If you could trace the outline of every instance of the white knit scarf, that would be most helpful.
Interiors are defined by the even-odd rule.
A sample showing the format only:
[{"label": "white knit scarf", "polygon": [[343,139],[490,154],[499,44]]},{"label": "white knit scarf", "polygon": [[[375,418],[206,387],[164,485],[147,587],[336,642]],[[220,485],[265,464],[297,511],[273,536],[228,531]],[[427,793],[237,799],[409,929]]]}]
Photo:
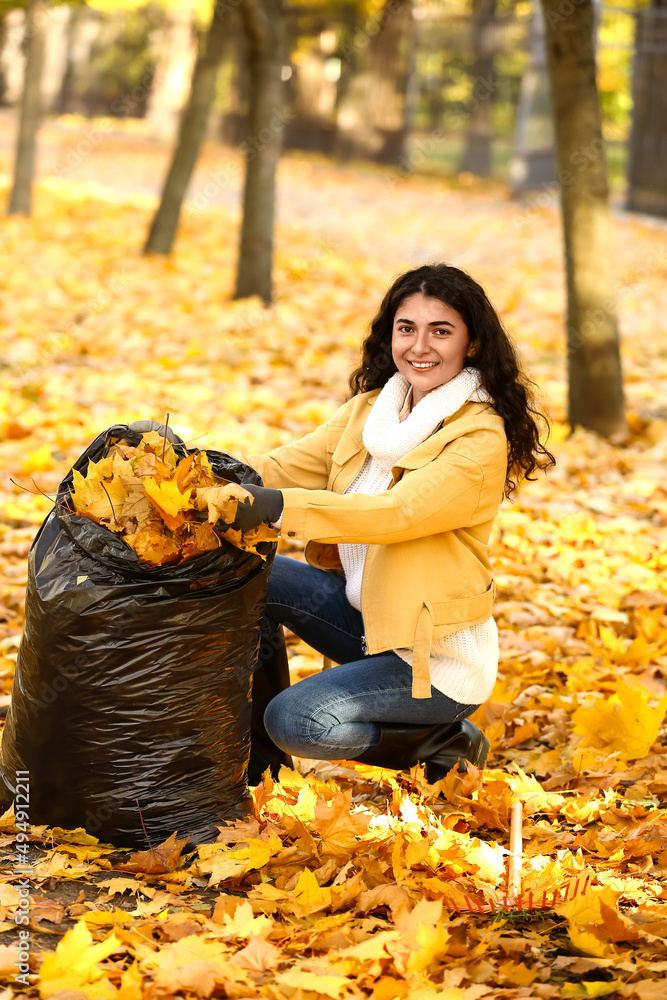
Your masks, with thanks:
[{"label": "white knit scarf", "polygon": [[[476,368],[465,368],[448,382],[426,394],[413,408],[402,422],[400,417],[411,383],[397,371],[381,390],[373,405],[363,430],[363,443],[369,454],[362,468],[345,492],[375,495],[391,487],[392,479],[391,469],[398,461],[428,438],[442,421],[455,413],[468,401],[491,401],[491,397],[481,387],[481,376]],[[353,607],[361,611],[361,583],[368,546],[364,544],[340,543],[338,548],[346,579],[346,595]]]},{"label": "white knit scarf", "polygon": [[481,377],[477,368],[465,367],[449,381],[427,393],[412,409],[408,416],[401,422],[399,417],[411,383],[398,371],[385,384],[373,405],[363,431],[363,444],[384,472],[389,472],[398,461],[428,438],[442,421],[455,413],[468,401],[488,402],[492,399],[481,386]]}]

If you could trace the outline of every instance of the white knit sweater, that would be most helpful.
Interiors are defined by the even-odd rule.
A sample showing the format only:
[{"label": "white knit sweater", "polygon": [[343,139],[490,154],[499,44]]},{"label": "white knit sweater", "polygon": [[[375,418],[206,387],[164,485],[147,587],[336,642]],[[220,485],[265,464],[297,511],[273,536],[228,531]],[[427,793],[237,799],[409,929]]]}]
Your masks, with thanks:
[{"label": "white knit sweater", "polygon": [[[429,393],[405,416],[411,393],[410,383],[398,372],[383,387],[372,408],[363,430],[363,442],[369,454],[362,468],[345,492],[376,494],[389,488],[392,481],[392,466],[429,437],[443,420],[453,414],[469,400],[488,401],[490,397],[480,387],[479,371],[466,367],[453,379]],[[499,658],[497,628],[492,617],[486,622],[465,628],[432,643],[430,666],[432,686],[461,704],[480,704],[489,698],[494,686]],[[361,611],[361,592],[363,573],[368,546],[359,544],[339,544],[338,548],[346,579],[346,595],[352,606]],[[412,648],[394,650],[405,662],[412,663]]]}]

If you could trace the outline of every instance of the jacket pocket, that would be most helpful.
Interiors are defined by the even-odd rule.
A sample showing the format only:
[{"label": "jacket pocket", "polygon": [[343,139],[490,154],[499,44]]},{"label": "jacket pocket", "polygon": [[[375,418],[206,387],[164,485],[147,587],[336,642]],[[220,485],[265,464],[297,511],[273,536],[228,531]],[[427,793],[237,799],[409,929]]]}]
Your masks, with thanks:
[{"label": "jacket pocket", "polygon": [[434,628],[456,626],[462,628],[479,620],[491,617],[495,593],[495,583],[492,581],[488,589],[481,594],[442,602],[431,603]]}]

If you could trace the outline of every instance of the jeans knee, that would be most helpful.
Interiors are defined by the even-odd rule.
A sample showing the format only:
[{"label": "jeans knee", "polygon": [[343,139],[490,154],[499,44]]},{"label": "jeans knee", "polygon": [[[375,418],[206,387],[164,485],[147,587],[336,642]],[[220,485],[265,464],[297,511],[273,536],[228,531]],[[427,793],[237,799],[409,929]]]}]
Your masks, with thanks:
[{"label": "jeans knee", "polygon": [[290,690],[286,690],[273,698],[269,703],[264,714],[264,726],[271,740],[282,749],[286,749],[283,744],[290,741],[289,737],[293,735],[293,728],[290,724],[290,713],[288,707],[284,703],[283,695],[288,695]]},{"label": "jeans knee", "polygon": [[268,734],[275,744],[287,752],[303,754],[309,745],[316,744],[328,727],[310,711],[305,711],[297,692],[298,684],[294,687],[284,690],[270,701],[264,713],[264,725]]}]

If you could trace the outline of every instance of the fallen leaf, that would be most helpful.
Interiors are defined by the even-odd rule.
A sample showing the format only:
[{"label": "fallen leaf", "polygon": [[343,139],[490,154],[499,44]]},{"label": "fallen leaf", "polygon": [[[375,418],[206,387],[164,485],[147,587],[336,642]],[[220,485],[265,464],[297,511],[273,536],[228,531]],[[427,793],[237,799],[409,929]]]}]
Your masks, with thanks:
[{"label": "fallen leaf", "polygon": [[178,865],[180,861],[182,850],[188,842],[190,837],[177,840],[175,831],[169,838],[155,848],[150,847],[147,851],[131,853],[126,863],[121,864],[121,870],[149,874],[161,874],[173,871]]}]

